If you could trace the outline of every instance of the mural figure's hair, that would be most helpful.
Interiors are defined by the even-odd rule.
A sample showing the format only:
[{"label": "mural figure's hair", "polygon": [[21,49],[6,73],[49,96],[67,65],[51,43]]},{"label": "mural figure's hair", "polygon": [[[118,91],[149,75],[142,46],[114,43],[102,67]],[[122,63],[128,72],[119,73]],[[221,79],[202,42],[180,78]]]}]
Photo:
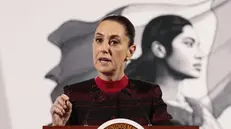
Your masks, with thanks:
[{"label": "mural figure's hair", "polygon": [[142,46],[142,55],[137,60],[133,60],[127,67],[125,71],[126,74],[130,77],[148,81],[153,82],[155,81],[156,65],[157,60],[158,60],[154,55],[151,48],[153,41],[157,41],[165,47],[168,57],[172,52],[172,42],[175,37],[181,33],[182,33],[183,29],[184,26],[188,25],[192,26],[192,24],[186,19],[176,15],[162,15],[160,16],[155,18],[150,21],[145,27],[142,37],[142,43],[141,48]]}]

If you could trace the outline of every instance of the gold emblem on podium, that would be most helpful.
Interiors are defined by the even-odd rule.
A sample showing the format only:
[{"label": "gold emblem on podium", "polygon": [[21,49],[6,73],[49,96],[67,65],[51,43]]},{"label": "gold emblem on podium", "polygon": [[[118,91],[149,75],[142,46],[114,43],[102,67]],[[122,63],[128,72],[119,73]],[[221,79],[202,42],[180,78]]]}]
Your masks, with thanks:
[{"label": "gold emblem on podium", "polygon": [[99,125],[98,129],[144,129],[141,125],[134,121],[127,119],[120,118],[116,119],[110,120],[104,123],[100,126]]}]

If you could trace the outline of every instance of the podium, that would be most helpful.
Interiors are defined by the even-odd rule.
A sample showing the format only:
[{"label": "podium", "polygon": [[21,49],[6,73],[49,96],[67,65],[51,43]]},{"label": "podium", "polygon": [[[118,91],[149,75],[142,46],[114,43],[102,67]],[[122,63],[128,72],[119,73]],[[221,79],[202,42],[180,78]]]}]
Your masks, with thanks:
[{"label": "podium", "polygon": [[136,122],[128,119],[121,118],[117,118],[117,119],[110,120],[106,122],[101,125],[97,126],[43,126],[43,129],[199,129],[199,126],[154,126],[142,126]]},{"label": "podium", "polygon": [[[199,127],[197,126],[143,126],[144,129],[199,129]],[[43,129],[96,129],[100,126],[43,126]],[[110,129],[109,127],[108,129]],[[133,129],[132,127],[131,129]]]}]

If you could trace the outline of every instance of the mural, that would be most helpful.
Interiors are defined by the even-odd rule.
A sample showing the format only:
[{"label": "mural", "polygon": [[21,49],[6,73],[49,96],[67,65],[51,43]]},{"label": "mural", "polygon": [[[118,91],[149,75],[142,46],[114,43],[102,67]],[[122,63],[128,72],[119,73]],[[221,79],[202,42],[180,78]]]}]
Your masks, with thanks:
[{"label": "mural", "polygon": [[[218,62],[217,54],[222,48],[222,45],[217,48],[217,44],[223,45],[219,39],[220,33],[216,33],[220,28],[220,22],[225,21],[219,13],[229,5],[228,1],[217,2],[209,0],[190,5],[164,4],[159,3],[155,4],[137,4],[124,6],[104,15],[116,14],[128,16],[128,18],[137,13],[139,20],[131,18],[132,22],[142,24],[136,26],[136,38],[135,42],[138,46],[138,50],[135,54],[133,61],[129,62],[126,71],[129,77],[145,80],[165,86],[162,87],[164,100],[172,106],[187,110],[193,114],[191,119],[188,113],[184,118],[177,118],[184,116],[182,110],[176,109],[168,109],[176,119],[181,120],[182,124],[189,125],[201,125],[202,128],[221,128],[216,119],[220,115],[223,110],[229,106],[230,102],[226,102],[225,100],[229,101],[229,94],[228,83],[220,86],[217,75],[223,75],[228,76],[224,73],[218,74],[214,65],[217,63],[217,67],[221,67]],[[48,40],[61,49],[62,55],[60,64],[49,72],[45,77],[57,82],[57,85],[51,94],[52,102],[62,93],[63,86],[85,80],[86,79],[95,77],[97,74],[91,61],[92,57],[92,52],[91,48],[94,30],[98,21],[92,22],[87,22],[75,20],[71,20],[65,22],[56,30],[49,35]],[[155,40],[163,44],[167,51],[167,59],[155,59],[151,45]],[[175,46],[177,48],[172,48],[173,40],[185,28],[185,37],[190,37],[185,43],[187,47]],[[200,88],[205,90],[206,95],[191,96],[181,90],[187,87],[196,87],[189,83],[200,86]],[[187,30],[188,24],[192,24],[194,30]],[[139,12],[150,13],[143,16]],[[225,64],[227,64],[227,58],[224,58]],[[228,51],[229,47],[224,47]],[[175,98],[174,103],[171,99]],[[186,19],[180,19],[181,16]],[[174,30],[177,32],[170,32]],[[221,51],[224,53],[225,49]],[[180,42],[178,40],[176,44]],[[163,62],[168,62],[167,64]]]},{"label": "mural", "polygon": [[[55,12],[56,4],[45,1],[30,7],[31,16],[25,12],[20,15],[26,19],[24,23],[18,22],[17,26],[21,27],[21,29],[14,29],[10,32],[16,32],[15,38],[11,38],[13,34],[9,33],[9,37],[6,38],[1,45],[3,70],[1,68],[1,80],[0,101],[4,106],[0,108],[1,119],[6,117],[3,128],[8,129],[30,129],[32,125],[38,124],[37,129],[41,128],[41,126],[49,123],[49,107],[59,95],[63,93],[63,86],[82,81],[96,76],[97,74],[92,62],[92,41],[95,28],[97,23],[102,17],[113,14],[123,15],[129,18],[135,26],[136,32],[135,42],[137,49],[132,60],[127,63],[126,72],[130,77],[144,80],[159,84],[163,92],[163,99],[168,105],[168,111],[173,115],[174,119],[179,120],[182,125],[198,125],[203,129],[229,129],[230,124],[229,119],[222,119],[231,107],[231,62],[230,58],[231,54],[231,36],[229,32],[231,20],[230,14],[231,10],[231,4],[230,0],[192,0],[188,1],[180,0],[176,1],[168,0],[156,0],[151,2],[137,1],[131,2],[120,2],[112,5],[100,13],[94,12],[90,15],[86,13],[81,16],[75,15],[76,11],[82,11],[77,9],[73,3],[77,4],[82,2],[74,2],[66,7],[60,6],[65,4],[57,2],[58,8]],[[35,63],[28,59],[24,59],[29,53],[34,56],[33,59],[40,60]],[[18,69],[24,70],[25,74],[23,73],[18,74],[14,71],[8,74],[9,69],[15,70],[14,67]],[[166,51],[166,55],[161,58],[159,48],[161,45]],[[21,42],[21,44],[15,44],[12,46],[19,49],[13,49],[15,53],[9,52],[13,48],[9,42]],[[59,58],[53,56],[57,54],[60,49],[60,59],[58,63],[52,58]],[[28,52],[22,56],[15,50],[20,50]],[[10,58],[21,59],[21,61],[12,63]],[[26,39],[34,39],[26,41],[19,41],[24,35]],[[89,18],[94,16],[96,20],[82,20]],[[47,79],[54,83],[43,83]],[[31,28],[41,29],[41,33],[35,33],[39,31]],[[86,3],[80,6],[86,7],[90,3]],[[25,31],[29,31],[26,35],[20,34]],[[41,41],[46,43],[46,45],[40,45]],[[68,8],[72,8],[71,11],[65,12]],[[36,44],[42,46],[41,48],[37,48]],[[47,48],[56,46],[53,50]],[[37,116],[32,121],[31,116]],[[20,80],[18,76],[25,76]],[[49,65],[42,63],[47,61]],[[4,33],[8,32],[6,27]],[[2,127],[2,123],[0,123],[0,128]],[[27,101],[31,102],[30,106]],[[22,115],[25,120],[22,120]]]}]

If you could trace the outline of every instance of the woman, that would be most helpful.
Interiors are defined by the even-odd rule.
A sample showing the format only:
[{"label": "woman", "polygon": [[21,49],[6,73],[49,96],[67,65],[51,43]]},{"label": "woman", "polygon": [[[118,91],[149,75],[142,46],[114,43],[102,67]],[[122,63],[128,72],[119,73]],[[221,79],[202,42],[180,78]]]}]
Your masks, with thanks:
[{"label": "woman", "polygon": [[99,125],[113,118],[125,118],[133,120],[142,125],[155,124],[169,124],[172,116],[168,114],[166,110],[166,105],[161,98],[162,94],[159,86],[149,83],[137,80],[129,79],[124,73],[125,63],[130,60],[136,48],[134,44],[135,29],[131,22],[126,18],[122,16],[108,16],[100,21],[95,31],[93,43],[93,62],[95,67],[98,72],[98,76],[95,78],[71,85],[65,86],[64,91],[65,95],[59,96],[51,107],[52,121],[54,126],[75,125]]},{"label": "woman", "polygon": [[[199,47],[199,43],[197,35],[195,30],[192,24],[187,20],[179,16],[173,15],[164,15],[153,19],[149,22],[145,28],[143,33],[142,46],[142,53],[141,57],[136,60],[132,61],[127,67],[125,72],[129,77],[142,79],[156,84],[159,84],[163,93],[163,100],[171,106],[181,108],[178,113],[176,109],[172,108],[168,109],[169,113],[173,116],[173,119],[177,119],[179,121],[184,125],[200,125],[206,129],[215,129],[220,128],[218,124],[211,114],[196,101],[192,99],[181,96],[178,88],[180,83],[185,79],[193,78],[197,78],[200,76],[202,56]],[[186,115],[182,115],[184,109],[188,112],[194,113],[190,116],[187,112]]]}]

